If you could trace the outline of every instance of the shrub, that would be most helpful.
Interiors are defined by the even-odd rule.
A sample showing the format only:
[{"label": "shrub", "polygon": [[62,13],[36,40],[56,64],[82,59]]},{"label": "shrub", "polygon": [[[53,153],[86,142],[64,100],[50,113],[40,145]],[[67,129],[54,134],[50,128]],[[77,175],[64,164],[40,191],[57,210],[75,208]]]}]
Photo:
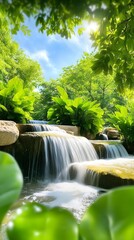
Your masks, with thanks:
[{"label": "shrub", "polygon": [[103,111],[98,104],[94,101],[92,102],[86,101],[81,98],[69,99],[67,94],[63,88],[59,87],[58,86],[59,97],[54,97],[52,98],[53,102],[53,106],[48,110],[47,116],[48,120],[50,120],[51,123],[67,125],[72,125],[80,127],[82,135],[83,134],[87,133],[85,132],[90,132],[91,134],[95,134],[101,130],[102,128],[103,122],[102,118],[103,114]]},{"label": "shrub", "polygon": [[122,106],[118,105],[116,106],[117,112],[116,110],[113,114],[109,114],[109,121],[114,127],[118,129],[121,135],[123,140],[126,142],[130,143],[134,142],[134,102],[132,102],[126,106]]},{"label": "shrub", "polygon": [[30,112],[31,113],[33,109],[34,98],[33,94],[28,88],[24,88],[23,84],[23,80],[17,77],[15,77],[8,81],[7,83],[0,86],[0,119],[5,120],[12,120],[19,123],[24,123],[31,118]]}]

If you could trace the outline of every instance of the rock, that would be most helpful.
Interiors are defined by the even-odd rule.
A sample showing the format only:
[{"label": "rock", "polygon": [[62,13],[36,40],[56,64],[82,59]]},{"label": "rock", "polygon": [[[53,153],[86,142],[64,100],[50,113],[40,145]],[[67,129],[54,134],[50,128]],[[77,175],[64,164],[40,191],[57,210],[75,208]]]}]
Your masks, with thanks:
[{"label": "rock", "polygon": [[120,135],[117,129],[110,127],[108,127],[104,129],[103,133],[106,134],[109,140],[119,140],[120,139]]},{"label": "rock", "polygon": [[26,132],[32,132],[49,131],[63,131],[68,133],[72,135],[79,136],[80,136],[80,128],[76,126],[61,125],[57,125],[43,124],[17,124],[17,126],[19,130],[20,134],[22,134]]},{"label": "rock", "polygon": [[74,163],[70,165],[69,172],[70,179],[72,180],[76,179],[80,182],[90,185],[106,189],[127,185],[133,185],[134,183],[134,158],[117,158],[119,159],[104,160],[100,160],[90,161],[82,163]]},{"label": "rock", "polygon": [[96,140],[108,140],[108,136],[106,134],[102,133],[98,133],[96,136]]},{"label": "rock", "polygon": [[15,122],[11,121],[8,121],[0,120],[0,146],[10,145],[11,144],[15,143],[19,136],[19,131],[17,127]]}]

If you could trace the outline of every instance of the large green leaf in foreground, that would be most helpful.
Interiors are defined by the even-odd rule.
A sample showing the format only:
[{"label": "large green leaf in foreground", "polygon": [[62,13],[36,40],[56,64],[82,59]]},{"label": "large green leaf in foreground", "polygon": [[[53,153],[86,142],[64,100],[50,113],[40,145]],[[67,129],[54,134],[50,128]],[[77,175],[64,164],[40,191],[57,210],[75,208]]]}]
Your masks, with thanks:
[{"label": "large green leaf in foreground", "polygon": [[8,210],[11,205],[17,200],[20,194],[22,187],[23,183],[23,179],[22,174],[19,167],[17,163],[13,157],[7,153],[1,152],[0,150],[0,225],[5,214]]},{"label": "large green leaf in foreground", "polygon": [[80,224],[80,234],[83,240],[133,240],[134,238],[134,188],[133,186],[130,186],[126,187],[121,187],[110,191],[99,198],[88,208]]},{"label": "large green leaf in foreground", "polygon": [[12,240],[78,240],[79,231],[78,230],[78,226],[77,222],[72,213],[65,209],[60,207],[49,208],[40,204],[35,202],[31,203],[27,203],[18,209],[14,215],[13,219],[9,222],[7,229],[7,234],[9,239]]}]

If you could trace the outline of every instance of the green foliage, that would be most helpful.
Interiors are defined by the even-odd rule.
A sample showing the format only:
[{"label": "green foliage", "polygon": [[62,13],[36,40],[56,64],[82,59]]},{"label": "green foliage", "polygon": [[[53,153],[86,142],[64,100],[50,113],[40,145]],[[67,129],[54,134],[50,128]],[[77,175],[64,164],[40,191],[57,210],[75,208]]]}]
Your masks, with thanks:
[{"label": "green foliage", "polygon": [[[32,0],[25,0],[24,3],[17,0],[13,0],[10,2],[6,0],[2,0],[0,4],[0,8],[8,14],[8,18],[13,26],[14,26],[13,30],[15,33],[20,29],[24,22],[26,16],[30,17],[33,16],[36,24],[41,32],[46,31],[47,34],[53,34],[57,33],[66,38],[71,37],[71,35],[74,31],[75,27],[80,25],[82,22],[82,20],[86,20],[90,23],[91,21],[95,21],[98,23],[99,27],[98,31],[91,35],[94,45],[97,48],[96,59],[94,63],[93,68],[96,73],[103,70],[105,74],[109,73],[111,74],[114,70],[116,73],[116,81],[120,90],[121,90],[126,86],[130,88],[134,88],[134,23],[133,25],[134,17],[134,4],[133,0],[111,0],[113,1],[105,0],[106,1],[100,0],[101,1],[96,0],[92,1],[86,0],[80,1],[82,0],[48,0],[44,1]],[[84,29],[81,27],[77,29],[81,33]]]},{"label": "green foliage", "polygon": [[[125,87],[133,88],[134,86],[134,41],[132,37],[134,33],[134,28],[133,24],[134,18],[134,4],[132,0],[127,0],[123,1],[111,1],[106,3],[106,8],[102,9],[96,9],[93,11],[95,15],[96,20],[101,20],[101,24],[98,32],[91,35],[94,42],[94,46],[99,50],[95,57],[96,57],[95,64],[94,62],[93,70],[99,72],[103,69],[105,74],[109,73],[111,74],[114,70],[116,73],[115,79],[117,84],[120,91]],[[102,16],[98,15],[98,13],[102,13]]]},{"label": "green foliage", "polygon": [[78,226],[76,221],[72,213],[65,209],[59,207],[49,208],[46,207],[38,203],[27,203],[19,209],[21,211],[18,213],[14,214],[14,216],[12,220],[7,229],[9,240],[14,240],[15,238],[21,240],[54,240],[62,240],[64,235],[64,239],[67,240],[71,239],[72,240],[77,240],[78,238]]},{"label": "green foliage", "polygon": [[[32,240],[36,239],[49,240],[58,240],[63,239],[63,235],[65,240],[78,240],[82,239],[87,240],[96,240],[101,239],[106,240],[110,239],[119,240],[126,239],[130,240],[133,239],[134,231],[133,213],[134,189],[133,185],[126,187],[121,187],[110,191],[100,197],[91,205],[87,209],[82,219],[79,224],[71,212],[61,207],[48,208],[38,203],[28,203],[18,209],[13,218],[9,223],[7,229],[7,233],[10,240],[18,239],[23,240]],[[123,200],[121,203],[121,198]]]},{"label": "green foliage", "polygon": [[51,80],[43,83],[40,92],[40,99],[36,101],[35,109],[35,113],[33,115],[33,119],[47,120],[47,113],[48,109],[53,105],[52,98],[57,95],[57,86],[62,86],[66,91],[70,99],[78,98],[82,98],[84,102],[91,101],[96,101],[104,111],[103,117],[105,121],[109,113],[115,111],[115,105],[119,104],[122,105],[126,104],[127,100],[132,97],[129,95],[126,99],[126,94],[123,95],[119,93],[117,94],[118,90],[114,80],[114,75],[106,75],[102,73],[96,75],[96,74],[91,68],[94,57],[92,54],[84,53],[82,58],[78,61],[76,65],[72,65],[62,69],[63,71],[59,78],[55,80]]},{"label": "green foliage", "polygon": [[47,116],[49,120],[53,123],[67,125],[75,125],[80,127],[82,135],[88,132],[95,134],[101,130],[102,129],[103,121],[102,119],[103,111],[95,101],[92,102],[86,101],[81,98],[76,98],[73,100],[68,98],[68,95],[64,89],[60,87],[57,87],[59,93],[59,97],[53,97],[53,106],[48,110],[48,114]]},{"label": "green foliage", "polygon": [[2,221],[5,214],[9,209],[12,204],[17,200],[20,194],[23,183],[23,180],[21,172],[18,165],[13,157],[7,153],[1,152],[0,150],[0,225]]},{"label": "green foliage", "polygon": [[80,224],[80,234],[83,240],[96,240],[100,239],[106,240],[110,239],[119,240],[125,239],[132,240],[134,235],[134,228],[133,213],[132,208],[133,210],[134,194],[134,189],[133,185],[128,187],[122,187],[112,190],[98,198],[87,210]]},{"label": "green foliage", "polygon": [[43,80],[43,76],[40,65],[35,61],[32,60],[21,50],[16,42],[12,40],[12,37],[10,31],[10,27],[5,14],[0,10],[0,25],[1,29],[0,44],[0,119],[9,120],[15,120],[13,121],[24,123],[31,118],[31,114],[33,110],[34,98],[34,92],[35,88],[39,87]]},{"label": "green foliage", "polygon": [[43,120],[47,120],[47,113],[48,109],[52,106],[52,97],[56,96],[58,92],[56,88],[58,84],[58,81],[52,80],[51,80],[44,82],[41,86],[40,91],[37,95],[37,92],[35,98],[36,98],[34,108],[33,114],[32,115],[33,119]]},{"label": "green foliage", "polygon": [[17,77],[21,78],[24,82],[24,85],[30,88],[30,90],[35,88],[39,86],[43,81],[43,73],[42,73],[40,65],[35,61],[26,56],[26,54],[21,50],[16,42],[12,40],[12,36],[10,31],[10,27],[8,23],[8,21],[6,21],[6,15],[4,15],[0,10],[0,26],[1,30],[0,41],[0,81],[4,82],[8,82],[11,78]]},{"label": "green foliage", "polygon": [[117,95],[117,87],[114,80],[114,74],[112,75],[106,75],[103,73],[95,74],[97,73],[92,70],[92,63],[95,59],[93,55],[85,53],[82,58],[78,61],[76,65],[73,65],[63,69],[63,72],[58,80],[61,85],[65,88],[70,98],[80,97],[85,98],[85,100],[91,101],[95,101],[100,104],[100,106],[104,111],[105,115],[105,119],[108,113],[115,110],[115,105],[117,104],[121,104],[125,103],[125,101],[124,97],[120,94]]},{"label": "green foliage", "polygon": [[5,120],[13,120],[16,122],[24,123],[31,118],[30,113],[31,113],[33,109],[34,97],[33,92],[30,92],[28,88],[24,88],[23,84],[23,80],[20,79],[16,77],[7,82],[7,83],[2,85],[4,86],[0,88],[0,103],[1,101],[0,108],[0,119]]},{"label": "green foliage", "polygon": [[113,125],[113,126],[119,130],[124,140],[129,143],[134,142],[134,102],[132,99],[130,104],[130,102],[128,102],[128,105],[124,106],[117,105],[116,108],[117,109],[113,114],[109,114],[110,119],[109,120]]}]

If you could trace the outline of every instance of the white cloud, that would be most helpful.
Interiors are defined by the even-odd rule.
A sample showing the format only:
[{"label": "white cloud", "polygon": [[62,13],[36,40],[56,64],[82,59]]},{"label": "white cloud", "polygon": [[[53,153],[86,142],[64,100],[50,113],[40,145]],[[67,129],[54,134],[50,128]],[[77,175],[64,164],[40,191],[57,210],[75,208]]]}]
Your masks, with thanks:
[{"label": "white cloud", "polygon": [[27,51],[25,51],[27,55],[28,55],[33,59],[41,63],[42,61],[44,65],[45,62],[46,66],[47,66],[51,68],[54,68],[53,64],[52,64],[50,59],[49,56],[48,52],[47,51],[43,49],[44,50],[39,50],[33,53],[30,52],[26,50]]},{"label": "white cloud", "polygon": [[33,59],[38,60],[42,60],[46,62],[48,64],[50,64],[50,60],[48,54],[49,53],[45,50],[40,50],[36,52],[30,54]]},{"label": "white cloud", "polygon": [[49,43],[58,42],[62,39],[61,38],[58,34],[54,34],[47,36],[48,40]]},{"label": "white cloud", "polygon": [[44,50],[39,50],[33,53],[32,53],[28,50],[25,49],[25,51],[26,55],[27,55],[34,60],[38,61],[40,64],[42,68],[44,74],[46,77],[46,73],[49,72],[50,72],[52,76],[55,75],[59,74],[59,70],[54,66],[49,57],[49,55],[47,51],[43,49]]},{"label": "white cloud", "polygon": [[85,24],[81,27],[85,27],[85,30],[83,34],[81,35],[78,34],[77,30],[75,30],[75,34],[72,34],[71,38],[67,39],[66,38],[62,38],[61,36],[57,34],[48,36],[48,43],[53,44],[55,42],[60,43],[66,45],[71,49],[73,50],[74,48],[76,49],[77,47],[80,51],[80,48],[83,52],[87,51],[85,52],[91,52],[92,50],[92,46],[91,48],[92,42],[90,39],[90,34],[89,36],[90,31],[89,30],[94,26],[91,26],[86,23],[83,23]]}]

